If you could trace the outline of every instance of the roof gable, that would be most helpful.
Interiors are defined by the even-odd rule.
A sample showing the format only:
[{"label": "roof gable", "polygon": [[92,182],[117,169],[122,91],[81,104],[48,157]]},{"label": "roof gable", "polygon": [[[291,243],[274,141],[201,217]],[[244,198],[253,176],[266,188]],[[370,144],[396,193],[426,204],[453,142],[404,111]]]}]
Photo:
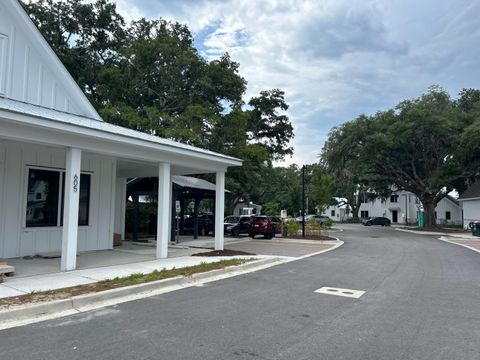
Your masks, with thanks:
[{"label": "roof gable", "polygon": [[83,116],[100,121],[102,120],[87,98],[33,23],[17,0],[0,0],[0,97],[4,97],[65,112]]},{"label": "roof gable", "polygon": [[476,181],[473,185],[468,188],[458,199],[461,200],[476,198],[480,198],[480,181]]}]

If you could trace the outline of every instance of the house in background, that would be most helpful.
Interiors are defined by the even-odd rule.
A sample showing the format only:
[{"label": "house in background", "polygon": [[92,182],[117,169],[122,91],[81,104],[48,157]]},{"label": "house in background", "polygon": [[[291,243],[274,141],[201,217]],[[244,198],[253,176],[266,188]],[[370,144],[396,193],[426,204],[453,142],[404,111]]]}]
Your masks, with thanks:
[{"label": "house in background", "polygon": [[350,206],[346,203],[346,199],[342,198],[335,198],[337,205],[332,205],[328,207],[323,211],[321,213],[322,216],[327,216],[334,221],[345,221],[353,217]]},{"label": "house in background", "polygon": [[448,195],[441,199],[438,203],[435,209],[436,221],[438,225],[462,225],[462,208],[459,201],[451,196]]},{"label": "house in background", "polygon": [[480,220],[480,181],[477,181],[462,194],[460,196],[458,199],[462,205],[463,209],[463,227],[468,228],[469,223],[475,221]]},{"label": "house in background", "polygon": [[395,191],[386,199],[377,198],[373,200],[364,202],[360,205],[359,214],[359,218],[380,217],[385,217],[390,219],[392,223],[413,224],[417,222],[418,214],[420,203],[415,195],[407,191]]},{"label": "house in background", "polygon": [[243,202],[238,202],[240,203],[236,204],[233,210],[233,215],[237,216],[246,215],[261,215],[262,206],[260,205],[255,204],[251,202],[247,203]]},{"label": "house in background", "polygon": [[241,160],[110,124],[103,121],[20,5],[17,0],[0,0],[0,258],[10,258],[49,252],[61,252],[61,270],[75,270],[77,251],[112,249],[114,234],[122,234],[125,224],[126,188],[127,178],[144,177],[158,177],[157,234],[157,258],[167,258],[172,212],[172,175],[216,173],[215,196],[216,220],[215,249],[223,249],[224,186],[226,170],[232,166],[241,166]]},{"label": "house in background", "polygon": [[[417,196],[410,192],[401,190],[393,192],[387,199],[376,198],[376,199],[362,203],[360,207],[359,214],[360,218],[379,217],[387,217],[392,223],[405,224],[416,224],[418,220],[418,214],[423,209],[422,205]],[[448,195],[439,201],[436,207],[436,223],[439,225],[460,225],[462,221],[462,210],[459,202],[453,196]]]}]

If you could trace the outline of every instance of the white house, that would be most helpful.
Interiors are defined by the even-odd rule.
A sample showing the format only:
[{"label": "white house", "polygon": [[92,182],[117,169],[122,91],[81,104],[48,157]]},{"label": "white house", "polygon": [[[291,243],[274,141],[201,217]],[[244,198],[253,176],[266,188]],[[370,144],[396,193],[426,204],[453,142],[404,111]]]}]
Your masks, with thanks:
[{"label": "white house", "polygon": [[373,200],[365,202],[360,205],[359,214],[360,218],[379,217],[386,217],[390,219],[392,223],[412,224],[416,222],[418,214],[420,203],[415,195],[407,191],[395,191],[386,199],[377,198]]},{"label": "white house", "polygon": [[157,258],[167,258],[171,210],[172,175],[216,173],[216,217],[215,248],[223,249],[224,181],[228,167],[242,165],[241,160],[113,125],[103,121],[16,0],[0,0],[0,258],[9,258],[61,250],[61,270],[75,270],[77,251],[111,249],[114,233],[122,234],[124,227],[126,179],[136,177],[158,177],[158,185]]},{"label": "white house", "polygon": [[337,204],[329,206],[322,211],[321,215],[330,217],[334,221],[345,221],[353,216],[351,210],[350,206],[346,203],[346,199],[342,198],[335,198]]},{"label": "white house", "polygon": [[463,208],[463,224],[464,228],[468,228],[469,223],[475,221],[480,220],[480,181],[477,181],[462,194],[458,199],[461,203]]},{"label": "white house", "polygon": [[462,225],[462,208],[458,200],[449,195],[448,195],[440,200],[437,205],[435,211],[437,224],[442,225]]},{"label": "white house", "polygon": [[[359,214],[360,218],[377,217],[386,217],[390,219],[392,223],[407,224],[415,224],[418,220],[418,212],[424,209],[417,196],[410,192],[401,190],[393,192],[387,199],[378,198],[361,204]],[[448,195],[439,201],[436,207],[436,222],[440,225],[456,225],[461,224],[462,214],[462,210],[459,201]]]}]

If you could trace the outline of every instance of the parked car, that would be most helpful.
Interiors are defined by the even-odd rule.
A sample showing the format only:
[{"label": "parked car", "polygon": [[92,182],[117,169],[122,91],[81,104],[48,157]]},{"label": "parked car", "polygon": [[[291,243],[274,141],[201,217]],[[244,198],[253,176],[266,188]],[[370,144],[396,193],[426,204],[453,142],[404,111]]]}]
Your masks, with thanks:
[{"label": "parked car", "polygon": [[281,218],[273,216],[268,216],[268,217],[272,222],[274,226],[275,230],[275,233],[278,234],[282,232],[282,226],[283,222]]},{"label": "parked car", "polygon": [[256,235],[263,235],[266,239],[270,239],[275,236],[276,232],[275,225],[271,218],[266,216],[253,216],[249,224],[250,227],[249,236],[254,239]]},{"label": "parked car", "polygon": [[362,223],[362,224],[366,226],[377,225],[386,226],[390,226],[391,222],[390,219],[389,219],[385,217],[371,217],[373,218],[363,220]]},{"label": "parked car", "polygon": [[[308,214],[310,215],[305,215],[305,219],[306,223],[307,223],[312,220],[316,220],[321,226],[327,219],[330,220],[330,219],[328,216],[322,215]],[[302,224],[303,221],[302,216],[296,218],[297,223]]]},{"label": "parked car", "polygon": [[[213,215],[209,214],[199,214],[198,217],[198,231],[200,236],[206,236],[214,232],[214,220]],[[194,229],[194,216],[189,217],[184,219],[183,228],[183,233],[193,233]]]},{"label": "parked car", "polygon": [[234,236],[238,236],[241,234],[249,234],[250,226],[249,228],[249,223],[251,220],[252,216],[248,215],[244,215],[240,216],[229,216],[225,217],[224,222],[224,233],[228,235]]}]

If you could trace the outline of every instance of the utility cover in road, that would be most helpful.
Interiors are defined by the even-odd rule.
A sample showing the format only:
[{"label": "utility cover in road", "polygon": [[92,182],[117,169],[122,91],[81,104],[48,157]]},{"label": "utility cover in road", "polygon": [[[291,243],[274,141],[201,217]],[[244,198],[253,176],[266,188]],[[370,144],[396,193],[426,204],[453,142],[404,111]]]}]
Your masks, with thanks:
[{"label": "utility cover in road", "polygon": [[323,287],[319,289],[318,289],[313,292],[318,293],[333,295],[346,297],[353,298],[360,298],[365,292],[366,291],[348,289],[338,288],[327,287]]}]

